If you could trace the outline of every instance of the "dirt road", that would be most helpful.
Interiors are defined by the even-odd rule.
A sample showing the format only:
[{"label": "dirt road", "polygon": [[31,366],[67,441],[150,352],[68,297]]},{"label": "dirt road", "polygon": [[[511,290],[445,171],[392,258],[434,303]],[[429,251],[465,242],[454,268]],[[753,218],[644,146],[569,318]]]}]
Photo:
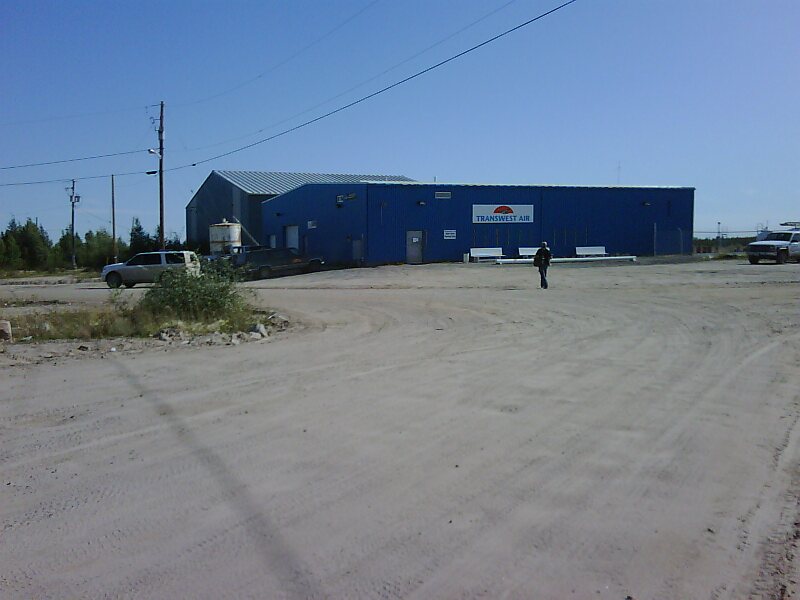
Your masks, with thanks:
[{"label": "dirt road", "polygon": [[[7,598],[570,598],[651,599],[770,598],[791,592],[791,554],[800,492],[798,429],[800,395],[800,266],[703,263],[551,269],[551,290],[538,290],[532,268],[485,265],[427,265],[331,272],[254,283],[260,303],[283,311],[301,324],[291,332],[260,343],[76,359],[2,369],[0,391],[0,519],[0,596]],[[2,289],[0,293],[94,299],[108,292],[83,285]]]}]

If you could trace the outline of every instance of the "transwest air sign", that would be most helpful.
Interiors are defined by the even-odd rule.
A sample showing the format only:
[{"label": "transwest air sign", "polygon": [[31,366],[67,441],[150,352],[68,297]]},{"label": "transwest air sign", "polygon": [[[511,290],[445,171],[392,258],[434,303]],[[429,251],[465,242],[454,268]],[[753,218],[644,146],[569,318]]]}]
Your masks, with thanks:
[{"label": "transwest air sign", "polygon": [[473,205],[473,224],[490,224],[494,223],[501,224],[528,223],[532,223],[533,219],[534,209],[533,205]]}]

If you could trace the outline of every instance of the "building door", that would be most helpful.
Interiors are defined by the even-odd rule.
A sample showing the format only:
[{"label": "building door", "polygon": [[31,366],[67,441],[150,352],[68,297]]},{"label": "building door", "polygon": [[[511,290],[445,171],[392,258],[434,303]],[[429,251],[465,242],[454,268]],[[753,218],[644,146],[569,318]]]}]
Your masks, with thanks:
[{"label": "building door", "polygon": [[355,265],[361,265],[363,261],[363,239],[352,239],[352,258]]},{"label": "building door", "polygon": [[285,247],[290,248],[299,249],[299,226],[295,225],[288,225],[284,227],[285,233]]},{"label": "building door", "polygon": [[406,262],[409,264],[421,264],[423,261],[423,231],[417,230],[406,231]]}]

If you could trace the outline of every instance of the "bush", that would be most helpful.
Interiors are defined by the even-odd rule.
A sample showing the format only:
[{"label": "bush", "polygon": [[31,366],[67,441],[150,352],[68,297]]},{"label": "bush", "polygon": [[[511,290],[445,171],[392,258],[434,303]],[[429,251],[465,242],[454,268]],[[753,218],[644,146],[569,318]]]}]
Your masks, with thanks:
[{"label": "bush", "polygon": [[204,264],[199,277],[181,269],[165,271],[156,283],[147,291],[136,305],[126,304],[121,290],[114,290],[109,305],[103,308],[17,315],[13,319],[16,338],[20,339],[29,336],[36,340],[59,339],[90,339],[122,336],[126,337],[153,336],[163,329],[173,327],[194,333],[246,331],[260,319],[237,287],[238,276],[228,263],[221,261]]},{"label": "bush", "polygon": [[228,264],[217,261],[202,265],[200,276],[196,276],[185,270],[179,269],[165,271],[154,285],[146,291],[136,309],[159,318],[174,318],[182,320],[206,322],[221,319],[231,319],[244,312],[252,312],[237,285],[238,276]]},{"label": "bush", "polygon": [[126,304],[121,290],[114,290],[108,306],[96,309],[18,315],[13,318],[16,338],[30,337],[37,340],[56,339],[90,339],[122,336],[127,337],[153,336],[163,329],[173,327],[194,333],[246,331],[259,320],[259,315],[249,305],[236,284],[238,279],[234,270],[224,263],[209,263],[204,265],[200,277],[183,270],[166,271],[135,305]]}]

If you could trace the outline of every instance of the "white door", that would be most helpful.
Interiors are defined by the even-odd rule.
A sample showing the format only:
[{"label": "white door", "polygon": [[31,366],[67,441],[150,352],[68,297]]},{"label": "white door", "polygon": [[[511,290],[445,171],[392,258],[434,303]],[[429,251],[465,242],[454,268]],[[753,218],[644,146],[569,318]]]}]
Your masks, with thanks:
[{"label": "white door", "polygon": [[289,225],[285,227],[285,237],[286,247],[289,248],[299,249],[299,226],[295,225]]}]

